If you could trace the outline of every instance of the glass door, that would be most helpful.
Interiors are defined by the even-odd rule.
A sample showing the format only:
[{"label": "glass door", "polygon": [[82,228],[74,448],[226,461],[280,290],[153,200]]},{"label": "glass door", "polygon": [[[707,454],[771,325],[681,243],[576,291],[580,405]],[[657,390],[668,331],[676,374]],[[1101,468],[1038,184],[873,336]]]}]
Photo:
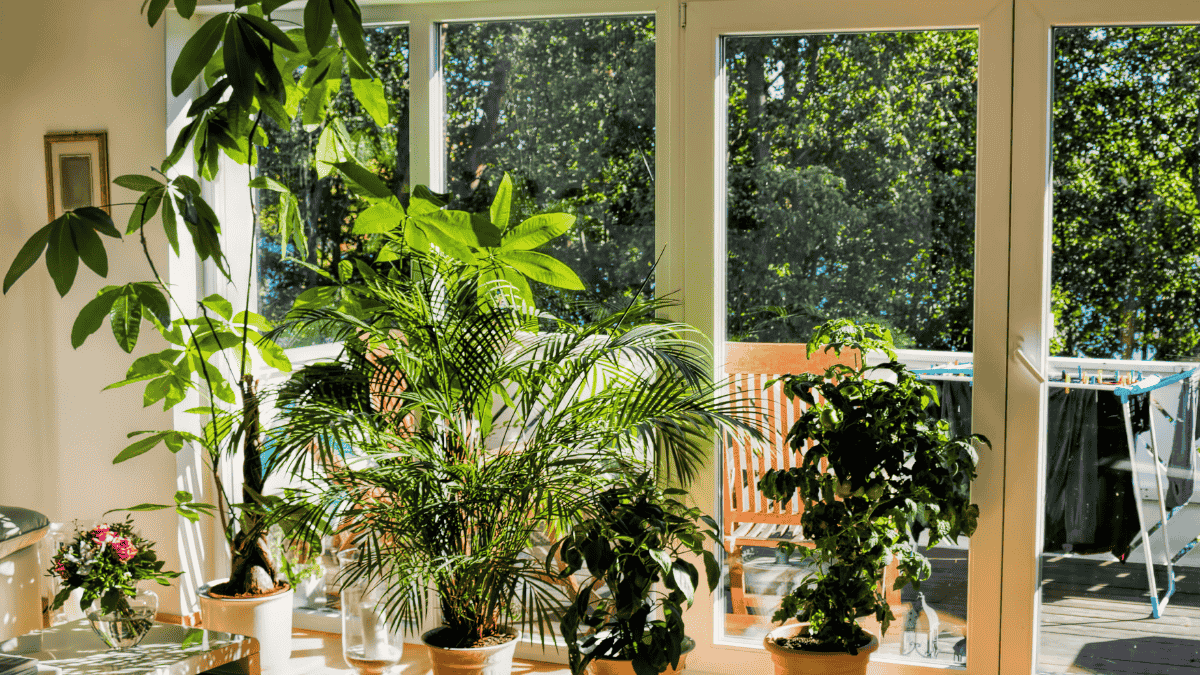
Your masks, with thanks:
[{"label": "glass door", "polygon": [[1000,484],[1004,443],[1003,412],[986,404],[1003,396],[1007,266],[1007,125],[1009,13],[989,3],[935,3],[901,10],[883,3],[848,3],[813,17],[792,3],[689,3],[685,39],[685,205],[685,310],[691,323],[709,328],[714,339],[718,374],[767,408],[768,443],[761,453],[734,446],[719,452],[707,498],[721,518],[727,554],[723,586],[697,620],[712,626],[710,662],[762,658],[761,643],[780,601],[808,572],[803,564],[780,553],[777,543],[802,540],[797,509],[780,508],[757,493],[756,480],[767,468],[791,466],[795,459],[782,440],[798,406],[764,384],[773,376],[804,370],[803,344],[814,326],[832,317],[871,321],[891,327],[912,369],[955,364],[969,373],[941,383],[944,412],[963,433],[971,428],[992,438],[993,448],[984,452],[973,497],[983,514],[975,537],[928,549],[924,533],[909,533],[934,570],[918,591],[887,591],[895,620],[871,660],[897,672],[933,667],[994,673],[997,655]]},{"label": "glass door", "polygon": [[1194,68],[1200,49],[1200,12],[1171,3],[1028,3],[1017,3],[1016,116],[1030,122],[1017,146],[1014,198],[1014,249],[1030,253],[1026,261],[1014,261],[1016,319],[1033,366],[1009,394],[1027,401],[1020,417],[1010,416],[1010,432],[1022,435],[1016,460],[1038,469],[1028,484],[1010,492],[1013,506],[1037,523],[1036,536],[1006,548],[1006,567],[1036,591],[1004,609],[1035,617],[1023,639],[1033,660],[1020,668],[1041,673],[1084,672],[1200,673],[1200,560],[1190,553],[1200,531],[1200,508],[1195,501],[1198,359],[1200,348],[1200,184],[1197,173],[1200,82]]}]

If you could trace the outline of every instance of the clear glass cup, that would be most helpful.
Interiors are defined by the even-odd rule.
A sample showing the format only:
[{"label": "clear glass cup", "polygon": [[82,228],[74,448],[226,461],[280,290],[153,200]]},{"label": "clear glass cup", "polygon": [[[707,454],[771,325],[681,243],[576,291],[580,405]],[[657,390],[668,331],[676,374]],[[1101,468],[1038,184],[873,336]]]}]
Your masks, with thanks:
[{"label": "clear glass cup", "polygon": [[383,588],[381,584],[368,585],[363,579],[342,586],[342,638],[343,658],[348,665],[361,675],[383,675],[396,671],[402,655],[403,645],[402,637],[391,626],[391,622],[383,603]]}]

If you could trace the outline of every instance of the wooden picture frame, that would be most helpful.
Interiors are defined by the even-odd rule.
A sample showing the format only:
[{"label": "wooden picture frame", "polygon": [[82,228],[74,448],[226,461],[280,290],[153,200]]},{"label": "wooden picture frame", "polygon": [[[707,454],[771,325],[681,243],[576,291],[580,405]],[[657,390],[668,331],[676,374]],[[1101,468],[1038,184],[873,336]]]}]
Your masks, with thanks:
[{"label": "wooden picture frame", "polygon": [[67,211],[84,206],[95,206],[111,214],[108,163],[107,131],[91,132],[52,133],[44,135],[48,218],[52,221]]}]

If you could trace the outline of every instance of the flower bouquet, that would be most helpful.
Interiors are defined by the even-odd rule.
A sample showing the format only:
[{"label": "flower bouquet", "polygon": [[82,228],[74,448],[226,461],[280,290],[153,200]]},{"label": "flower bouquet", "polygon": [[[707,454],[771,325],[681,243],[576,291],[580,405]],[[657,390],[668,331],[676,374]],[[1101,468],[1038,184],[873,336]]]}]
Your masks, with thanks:
[{"label": "flower bouquet", "polygon": [[74,589],[83,589],[79,607],[86,615],[93,629],[110,648],[127,649],[139,644],[152,626],[157,609],[157,596],[152,591],[137,588],[138,581],[151,579],[164,586],[169,585],[169,580],[181,576],[180,572],[163,571],[164,561],[158,560],[150,542],[134,532],[132,519],[121,522],[101,525],[86,531],[77,531],[74,540],[60,545],[48,573],[61,578],[63,587],[52,601],[51,609],[57,609],[65,603]]}]

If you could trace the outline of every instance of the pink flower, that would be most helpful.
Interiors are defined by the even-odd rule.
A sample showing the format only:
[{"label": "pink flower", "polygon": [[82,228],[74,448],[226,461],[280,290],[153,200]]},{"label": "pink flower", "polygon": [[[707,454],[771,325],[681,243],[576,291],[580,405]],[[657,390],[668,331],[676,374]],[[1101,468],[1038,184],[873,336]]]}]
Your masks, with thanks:
[{"label": "pink flower", "polygon": [[65,580],[69,579],[70,574],[65,567],[61,560],[55,563],[54,570],[57,574]]},{"label": "pink flower", "polygon": [[87,533],[95,544],[103,544],[108,542],[113,539],[115,535],[107,525],[101,525]]},{"label": "pink flower", "polygon": [[114,551],[115,551],[120,562],[127,562],[135,556],[138,552],[129,539],[122,537],[114,537],[111,544]]}]

